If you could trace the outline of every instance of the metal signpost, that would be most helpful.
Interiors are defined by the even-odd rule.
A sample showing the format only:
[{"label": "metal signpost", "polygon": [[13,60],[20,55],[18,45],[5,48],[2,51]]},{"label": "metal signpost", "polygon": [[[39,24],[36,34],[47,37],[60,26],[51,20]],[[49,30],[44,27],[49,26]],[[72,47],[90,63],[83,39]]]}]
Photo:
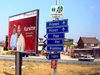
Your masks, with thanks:
[{"label": "metal signpost", "polygon": [[68,19],[59,20],[59,18],[62,18],[64,14],[64,6],[63,5],[59,5],[59,0],[56,0],[56,5],[52,6],[51,7],[50,12],[50,16],[51,18],[55,18],[55,20],[47,22],[46,23],[46,35],[44,36],[46,39],[44,42],[44,43],[46,46],[44,49],[49,52],[54,52],[52,53],[47,55],[46,58],[49,60],[51,60],[51,68],[55,69],[54,70],[54,75],[57,75],[57,62],[59,58],[60,60],[60,52],[64,51],[64,43],[63,42],[65,35],[65,34],[63,33],[68,32]]}]

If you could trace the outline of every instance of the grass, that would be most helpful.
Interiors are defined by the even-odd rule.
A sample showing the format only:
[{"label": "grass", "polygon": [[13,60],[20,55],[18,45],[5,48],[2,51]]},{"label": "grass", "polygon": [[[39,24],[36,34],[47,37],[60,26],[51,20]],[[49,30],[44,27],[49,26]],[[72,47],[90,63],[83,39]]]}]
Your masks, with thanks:
[{"label": "grass", "polygon": [[[96,73],[98,72],[96,71],[100,71],[100,66],[93,65],[95,66],[91,65],[82,65],[68,64],[58,64],[57,69],[57,75],[100,75]],[[37,63],[27,62],[23,62],[23,65],[26,66],[23,70],[22,68],[22,75],[51,75],[55,74],[53,73],[54,71],[55,70],[51,69],[51,67],[50,63]],[[15,75],[15,69],[12,69],[9,67],[15,65],[15,62],[11,61],[0,61],[0,75]]]}]

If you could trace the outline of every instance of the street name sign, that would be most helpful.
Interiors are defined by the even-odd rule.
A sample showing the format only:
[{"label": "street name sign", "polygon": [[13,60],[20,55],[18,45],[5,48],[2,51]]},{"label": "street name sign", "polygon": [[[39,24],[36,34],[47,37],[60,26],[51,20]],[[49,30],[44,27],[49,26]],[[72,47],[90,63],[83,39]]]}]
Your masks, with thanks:
[{"label": "street name sign", "polygon": [[62,26],[67,26],[68,24],[68,19],[63,19],[65,20],[53,21],[47,22],[46,25],[47,29],[49,27]]},{"label": "street name sign", "polygon": [[53,54],[48,54],[46,58],[50,60],[56,59],[60,59],[60,53],[55,53]]},{"label": "street name sign", "polygon": [[47,45],[44,49],[49,52],[49,51],[52,52],[50,51],[54,52],[58,51],[56,52],[62,52],[64,50],[64,46],[62,45],[53,46],[49,45],[51,46]]},{"label": "street name sign", "polygon": [[44,37],[48,39],[61,39],[62,38],[63,39],[65,35],[63,34],[65,33],[54,33],[50,34],[46,34]]},{"label": "street name sign", "polygon": [[63,42],[63,39],[48,39],[43,42],[45,45],[57,45],[61,44],[62,46]]},{"label": "street name sign", "polygon": [[47,28],[47,34],[52,33],[61,33],[68,32],[68,26],[64,26],[66,27],[59,27]]}]

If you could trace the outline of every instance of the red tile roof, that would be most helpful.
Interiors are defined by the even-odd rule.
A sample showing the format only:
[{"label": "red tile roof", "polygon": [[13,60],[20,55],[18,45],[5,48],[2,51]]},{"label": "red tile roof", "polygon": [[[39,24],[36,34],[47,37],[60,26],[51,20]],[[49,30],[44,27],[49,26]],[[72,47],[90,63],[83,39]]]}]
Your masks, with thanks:
[{"label": "red tile roof", "polygon": [[82,41],[86,44],[100,44],[99,40],[95,37],[81,37]]}]

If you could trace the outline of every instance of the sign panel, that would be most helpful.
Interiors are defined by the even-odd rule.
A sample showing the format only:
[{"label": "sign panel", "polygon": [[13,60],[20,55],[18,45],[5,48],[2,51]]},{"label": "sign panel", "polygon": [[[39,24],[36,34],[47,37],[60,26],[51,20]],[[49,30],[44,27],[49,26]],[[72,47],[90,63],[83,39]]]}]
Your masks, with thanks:
[{"label": "sign panel", "polygon": [[50,60],[56,59],[60,59],[60,53],[55,53],[53,54],[48,54],[46,58]]},{"label": "sign panel", "polygon": [[64,33],[59,33],[55,34],[47,34],[47,38],[50,39],[50,38],[54,38],[59,39],[57,38],[61,39],[59,38],[64,38]]},{"label": "sign panel", "polygon": [[56,45],[63,44],[63,39],[46,39],[48,40],[44,41],[44,44],[51,45]]},{"label": "sign panel", "polygon": [[64,49],[63,45],[51,46],[47,45],[45,48],[46,51],[50,51],[55,52],[55,51],[60,52],[64,50]]},{"label": "sign panel", "polygon": [[57,65],[57,60],[51,60],[51,67],[52,69],[56,69]]},{"label": "sign panel", "polygon": [[47,30],[47,34],[52,33],[61,33],[68,32],[68,26],[64,27],[58,27],[48,28]]},{"label": "sign panel", "polygon": [[63,26],[67,26],[68,24],[68,19],[63,19],[65,20],[53,21],[47,22],[46,25],[47,28],[50,27]]},{"label": "sign panel", "polygon": [[39,10],[35,10],[27,12],[12,16],[9,17],[9,41],[8,46],[9,44],[8,49],[20,51],[35,52],[37,52],[38,48],[38,28],[39,14]]},{"label": "sign panel", "polygon": [[62,18],[64,15],[64,6],[62,5],[53,5],[52,7],[51,5],[50,14],[50,18]]}]

